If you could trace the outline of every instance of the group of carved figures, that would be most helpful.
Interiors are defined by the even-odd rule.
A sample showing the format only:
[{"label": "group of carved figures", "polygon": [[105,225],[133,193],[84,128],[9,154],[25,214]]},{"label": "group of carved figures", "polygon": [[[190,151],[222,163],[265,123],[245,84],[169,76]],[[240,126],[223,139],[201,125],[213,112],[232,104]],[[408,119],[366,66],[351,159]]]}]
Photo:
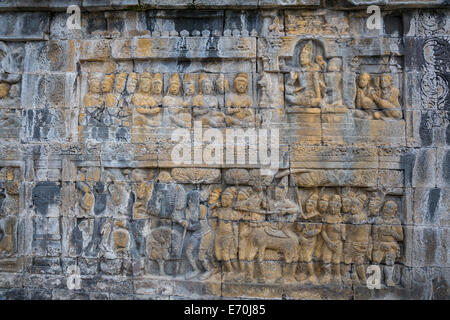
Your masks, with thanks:
[{"label": "group of carved figures", "polygon": [[[301,50],[299,59],[300,69],[298,72],[291,72],[286,82],[286,93],[285,98],[288,106],[296,106],[310,108],[321,107],[332,111],[334,107],[344,107],[342,93],[342,77],[341,73],[342,65],[342,58],[334,57],[327,62],[320,53],[313,41],[308,41]],[[368,118],[376,120],[385,119],[401,119],[403,115],[399,101],[400,90],[394,86],[392,76],[388,74],[373,78],[369,73],[362,73],[359,77],[356,90],[356,109],[354,113],[356,118]]]},{"label": "group of carved figures", "polygon": [[[213,81],[214,76],[203,73],[199,75],[184,74],[183,82],[179,73],[172,74],[168,82],[166,95],[163,94],[163,74],[145,72],[139,73],[123,73],[107,75],[90,74],[88,78],[88,91],[84,98],[85,112],[80,115],[80,124],[102,125],[109,126],[114,123],[114,119],[123,119],[118,125],[127,125],[131,119],[134,126],[141,127],[158,127],[164,123],[169,126],[182,127],[191,127],[193,121],[201,121],[204,127],[214,127],[237,126],[244,127],[251,126],[255,121],[255,115],[252,97],[248,94],[249,78],[248,73],[238,73],[234,79],[234,93],[229,93],[229,82],[222,73]],[[225,111],[221,111],[224,99],[226,94]]]},{"label": "group of carved figures", "polygon": [[[400,221],[397,217],[398,203],[390,198],[384,201],[378,193],[374,192],[368,197],[365,191],[354,192],[348,189],[333,193],[323,192],[313,188],[297,189],[296,202],[288,197],[288,176],[284,176],[272,190],[272,196],[267,196],[269,189],[245,186],[211,187],[206,194],[203,190],[186,191],[182,185],[171,182],[150,182],[140,179],[133,189],[132,215],[134,219],[148,219],[148,228],[146,232],[146,254],[148,259],[158,265],[158,275],[163,276],[177,276],[205,280],[217,274],[222,268],[225,278],[234,281],[268,281],[264,267],[265,261],[276,260],[282,263],[281,281],[317,284],[333,282],[339,284],[353,280],[362,285],[367,281],[366,269],[369,263],[384,264],[385,283],[389,286],[395,285],[393,275],[395,262],[401,257],[400,243],[403,239],[403,229]],[[114,258],[126,253],[130,245],[130,237],[125,220],[116,219],[105,224],[102,230],[103,239],[101,243],[105,257]],[[94,207],[94,196],[87,191],[80,200],[80,205]],[[167,272],[168,261],[176,262],[176,270]],[[86,220],[84,228],[92,228]],[[181,267],[183,259],[188,264]]]}]

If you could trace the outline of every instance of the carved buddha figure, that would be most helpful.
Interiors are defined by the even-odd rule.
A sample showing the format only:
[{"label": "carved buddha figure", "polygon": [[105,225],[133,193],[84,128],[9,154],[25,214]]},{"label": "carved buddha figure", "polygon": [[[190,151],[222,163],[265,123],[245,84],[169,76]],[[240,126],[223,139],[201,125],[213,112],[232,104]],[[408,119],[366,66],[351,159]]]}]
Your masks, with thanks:
[{"label": "carved buddha figure", "polygon": [[183,100],[180,95],[181,83],[179,74],[175,72],[172,76],[169,82],[168,93],[163,99],[163,106],[169,108],[169,118],[174,125],[181,127],[191,127],[191,116],[188,108],[183,107]]},{"label": "carved buddha figure", "polygon": [[400,119],[402,118],[402,114],[401,107],[399,101],[399,90],[393,86],[392,76],[390,74],[386,74],[381,77],[380,84],[381,88],[380,96],[374,95],[374,99],[375,101],[383,111],[384,115],[389,118]]},{"label": "carved buddha figure", "polygon": [[5,82],[1,82],[0,85],[0,99],[5,99],[8,95],[10,90],[10,86],[9,84]]},{"label": "carved buddha figure", "polygon": [[373,246],[372,259],[374,263],[379,264],[384,260],[386,265],[384,268],[386,286],[395,286],[395,282],[393,280],[393,271],[395,262],[400,256],[400,247],[398,242],[403,241],[403,231],[400,220],[395,216],[398,210],[398,206],[396,202],[388,199],[384,204],[382,211],[382,217],[377,219],[373,228]]},{"label": "carved buddha figure", "polygon": [[[363,73],[359,78],[358,84],[359,88],[357,89],[356,102],[356,107],[367,112],[371,113],[374,119],[381,119],[382,114],[378,111],[376,111],[377,105],[374,100],[374,97],[376,97],[376,93],[375,89],[371,85],[371,76],[367,73]],[[359,117],[367,117],[367,114],[361,113],[356,110],[355,115]]]},{"label": "carved buddha figure", "polygon": [[86,108],[93,107],[102,106],[104,102],[103,96],[101,94],[101,78],[99,75],[93,74],[91,73],[88,78],[88,92],[84,97],[84,105]]},{"label": "carved buddha figure", "polygon": [[346,235],[347,235],[344,248],[344,260],[345,264],[349,265],[353,262],[356,266],[356,278],[359,280],[360,284],[365,284],[366,280],[366,273],[364,264],[370,256],[370,240],[371,226],[368,222],[367,215],[363,209],[367,198],[365,194],[360,193],[353,198],[351,206],[351,215],[348,220]]},{"label": "carved buddha figure", "polygon": [[[314,58],[314,47],[313,42],[309,41],[303,48],[300,55],[300,60],[301,68],[300,72],[294,72],[290,74],[291,79],[287,82],[286,89],[286,98],[287,102],[294,106],[311,107],[319,107],[321,104],[324,97],[324,90],[326,86],[321,72],[324,71],[325,63],[323,60],[322,56],[317,56],[315,63]],[[298,87],[294,85],[297,80],[299,84]]]},{"label": "carved buddha figure", "polygon": [[162,117],[161,109],[157,105],[156,100],[152,97],[151,92],[151,75],[146,72],[141,74],[139,81],[139,88],[138,92],[133,95],[132,101],[135,106],[134,113],[134,124],[138,126],[156,126],[160,125]]},{"label": "carved buddha figure", "polygon": [[236,93],[231,95],[227,100],[226,105],[227,109],[226,110],[227,117],[226,118],[226,122],[228,126],[250,127],[250,126],[254,125],[255,119],[255,114],[252,108],[253,104],[253,100],[248,93],[248,75],[245,73],[239,73],[236,77],[234,81],[234,86]]},{"label": "carved buddha figure", "polygon": [[218,111],[219,106],[217,97],[213,93],[213,84],[206,74],[201,74],[199,81],[200,93],[194,97],[193,108],[193,114],[196,121],[201,121],[204,127],[221,127],[225,126],[224,120],[225,116],[223,113]]},{"label": "carved buddha figure", "polygon": [[341,218],[340,211],[342,206],[341,197],[338,195],[333,195],[330,200],[328,213],[324,217],[324,223],[322,227],[321,238],[323,239],[322,252],[322,259],[324,263],[324,275],[323,282],[330,282],[332,268],[331,263],[333,266],[333,280],[337,283],[341,283],[341,273],[340,266],[343,250],[343,240],[345,240],[345,224],[341,224]]},{"label": "carved buddha figure", "polygon": [[239,221],[239,213],[232,208],[232,206],[237,194],[237,189],[234,187],[229,187],[222,192],[221,199],[221,206],[213,210],[212,216],[218,219],[215,231],[214,247],[215,251],[216,259],[224,264],[224,271],[228,273],[239,270],[236,262],[238,249],[238,225],[234,221]]}]

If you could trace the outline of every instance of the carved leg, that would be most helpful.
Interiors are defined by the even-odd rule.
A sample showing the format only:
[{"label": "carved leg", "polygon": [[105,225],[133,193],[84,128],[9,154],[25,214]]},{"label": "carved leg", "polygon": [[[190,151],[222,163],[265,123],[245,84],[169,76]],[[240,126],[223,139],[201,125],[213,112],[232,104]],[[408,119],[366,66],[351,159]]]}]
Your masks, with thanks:
[{"label": "carved leg", "polygon": [[158,260],[159,270],[160,277],[161,276],[166,276],[166,274],[164,268],[164,260]]},{"label": "carved leg", "polygon": [[313,284],[317,284],[318,280],[315,274],[314,269],[314,265],[312,261],[311,261],[307,263],[307,269],[308,277],[308,281]]},{"label": "carved leg", "polygon": [[357,264],[359,265],[356,265],[356,271],[358,276],[359,282],[361,285],[365,285],[367,280],[365,268],[365,266],[361,264]]},{"label": "carved leg", "polygon": [[330,282],[331,280],[331,263],[328,263],[324,264],[324,275],[321,282],[325,284]]},{"label": "carved leg", "polygon": [[395,282],[393,280],[393,276],[394,266],[385,266],[384,269],[385,276],[385,280],[386,286],[390,287],[394,287],[395,286]]},{"label": "carved leg", "polygon": [[337,284],[341,284],[342,282],[341,273],[340,264],[333,264],[333,282]]}]

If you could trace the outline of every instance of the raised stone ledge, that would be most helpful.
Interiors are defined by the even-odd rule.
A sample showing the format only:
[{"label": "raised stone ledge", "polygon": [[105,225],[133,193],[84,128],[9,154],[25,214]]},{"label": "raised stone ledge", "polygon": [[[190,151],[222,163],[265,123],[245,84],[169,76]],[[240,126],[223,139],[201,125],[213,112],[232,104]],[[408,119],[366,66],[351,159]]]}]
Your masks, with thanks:
[{"label": "raised stone ledge", "polygon": [[77,5],[83,10],[93,11],[110,10],[137,9],[184,9],[188,8],[192,9],[197,8],[211,9],[226,8],[234,9],[238,8],[243,9],[276,8],[312,8],[325,7],[343,9],[354,9],[358,7],[364,8],[373,5],[377,5],[385,7],[432,7],[447,6],[450,4],[449,0],[411,0],[407,1],[399,0],[299,0],[249,0],[245,1],[237,0],[69,0],[4,0],[0,2],[0,11],[36,10],[65,11],[69,5]]}]

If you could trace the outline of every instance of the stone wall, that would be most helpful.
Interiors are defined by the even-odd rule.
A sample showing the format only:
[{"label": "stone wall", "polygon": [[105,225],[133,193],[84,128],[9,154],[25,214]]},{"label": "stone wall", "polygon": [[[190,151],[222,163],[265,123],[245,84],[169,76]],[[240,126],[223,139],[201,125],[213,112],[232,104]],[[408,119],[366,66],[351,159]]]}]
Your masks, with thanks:
[{"label": "stone wall", "polygon": [[[450,157],[450,90],[450,9],[446,0],[415,1],[225,0],[156,0],[62,1],[3,0],[0,5],[0,299],[156,299],[209,298],[368,299],[449,299]],[[271,151],[279,161],[279,169],[271,174],[261,171],[258,164],[242,164],[194,162],[179,164],[171,153],[181,146],[171,139],[176,129],[194,133],[184,141],[186,147],[209,147],[212,141],[196,140],[196,123],[205,131],[224,134],[230,129],[266,129],[279,132],[279,146]],[[81,8],[81,29],[68,29],[66,8],[73,4]],[[381,6],[382,28],[368,29],[367,5]],[[231,144],[220,143],[216,151],[253,143],[236,140]]]}]

